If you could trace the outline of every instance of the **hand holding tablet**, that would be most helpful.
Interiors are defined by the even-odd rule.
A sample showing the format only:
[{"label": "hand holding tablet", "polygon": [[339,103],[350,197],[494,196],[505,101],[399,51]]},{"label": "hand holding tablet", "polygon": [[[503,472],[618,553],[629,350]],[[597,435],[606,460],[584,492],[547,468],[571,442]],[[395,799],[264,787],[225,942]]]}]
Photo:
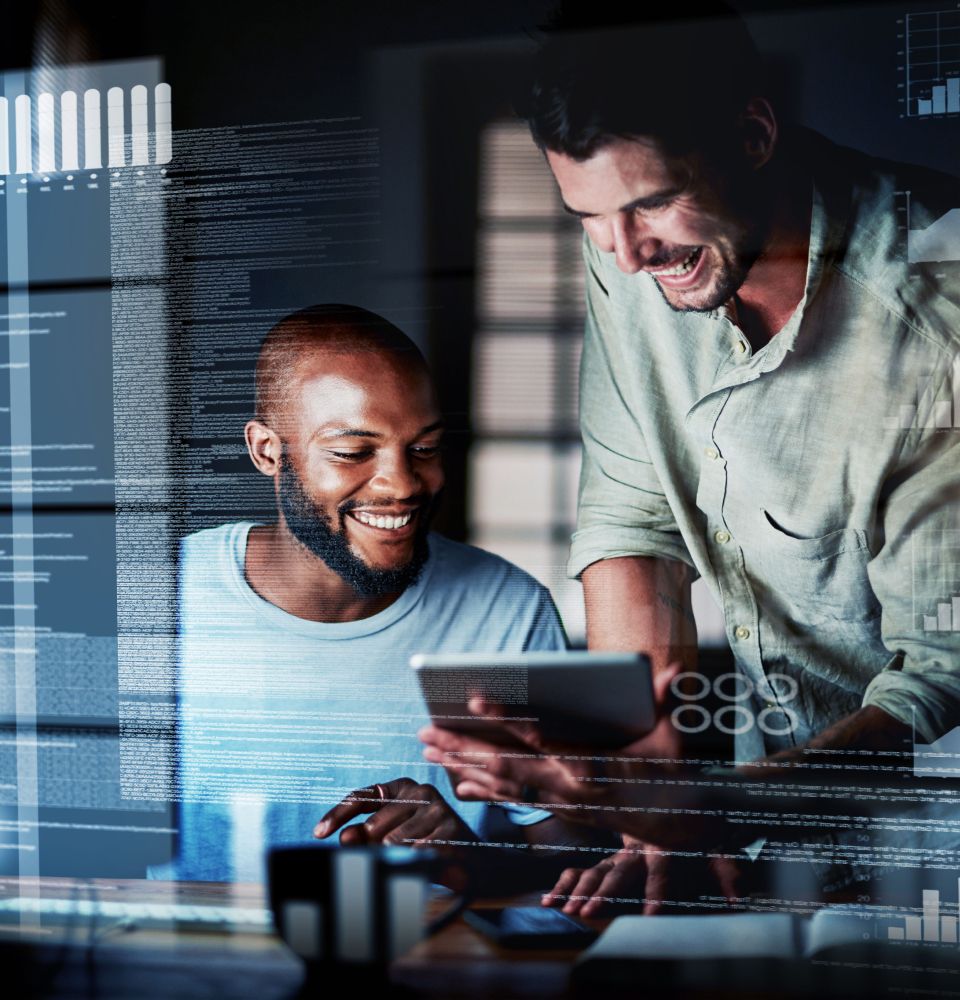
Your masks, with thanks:
[{"label": "hand holding tablet", "polygon": [[641,654],[570,652],[538,652],[514,654],[417,654],[411,660],[433,722],[438,727],[481,738],[495,744],[514,743],[504,728],[479,718],[467,708],[469,700],[477,698],[502,710],[502,721],[533,724],[546,742],[612,750],[630,744],[652,730],[656,716],[649,659]]}]

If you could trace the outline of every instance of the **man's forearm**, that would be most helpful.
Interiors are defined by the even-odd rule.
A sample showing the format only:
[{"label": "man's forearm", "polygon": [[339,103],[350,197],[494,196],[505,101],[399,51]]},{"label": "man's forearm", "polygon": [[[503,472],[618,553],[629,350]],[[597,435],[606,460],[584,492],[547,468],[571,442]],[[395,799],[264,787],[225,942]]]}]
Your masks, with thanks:
[{"label": "man's forearm", "polygon": [[845,774],[882,769],[894,774],[912,768],[913,741],[911,728],[877,707],[866,706],[840,720],[802,746],[783,751],[756,762],[747,763],[737,768],[738,772],[749,777],[800,775],[814,776],[819,772],[835,771],[839,765]]},{"label": "man's forearm", "polygon": [[801,813],[815,823],[818,816],[848,815],[862,795],[875,801],[874,788],[883,790],[882,802],[895,812],[919,791],[911,767],[912,736],[911,729],[872,705],[847,716],[803,746],[727,770],[716,769],[706,772],[684,765],[665,771],[638,766],[625,757],[610,761],[598,783],[603,791],[591,804],[606,826],[669,849],[704,850],[718,849],[735,850],[763,836],[779,835],[789,814],[794,833]]},{"label": "man's forearm", "polygon": [[655,673],[678,661],[687,669],[695,668],[697,637],[690,601],[691,571],[684,563],[648,557],[621,557],[595,562],[582,573],[586,611],[588,647],[593,650],[645,652],[650,656]]}]

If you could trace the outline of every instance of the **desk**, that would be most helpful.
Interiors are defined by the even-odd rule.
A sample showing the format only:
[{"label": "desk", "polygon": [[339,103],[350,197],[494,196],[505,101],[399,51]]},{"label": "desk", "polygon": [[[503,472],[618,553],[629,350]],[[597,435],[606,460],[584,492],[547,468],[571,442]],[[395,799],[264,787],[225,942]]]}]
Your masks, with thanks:
[{"label": "desk", "polygon": [[[168,1000],[214,998],[221,1000],[288,1000],[296,996],[303,979],[303,964],[271,933],[195,933],[162,929],[104,930],[91,940],[82,921],[68,934],[36,929],[0,928],[3,969],[9,970],[20,960],[21,996],[80,998],[87,1000]],[[450,998],[567,998],[569,969],[576,952],[501,950],[460,919],[432,938],[424,941],[391,968],[392,995],[406,990],[423,997]],[[88,881],[48,878],[37,880],[0,879],[0,897],[37,895],[65,898],[92,891],[98,899],[138,903],[178,903],[264,907],[264,887],[250,884],[185,884],[97,879]],[[510,899],[512,905],[536,905],[537,895]],[[3,988],[5,996],[16,997],[17,992]],[[448,905],[445,899],[435,905],[440,911]],[[505,901],[489,900],[488,905],[504,905]]]}]

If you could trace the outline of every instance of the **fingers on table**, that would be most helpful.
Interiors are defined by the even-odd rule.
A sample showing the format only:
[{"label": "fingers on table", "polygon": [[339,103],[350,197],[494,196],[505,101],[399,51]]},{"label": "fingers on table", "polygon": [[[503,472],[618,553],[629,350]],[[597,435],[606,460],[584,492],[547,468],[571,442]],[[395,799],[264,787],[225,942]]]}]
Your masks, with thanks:
[{"label": "fingers on table", "polygon": [[328,811],[317,824],[313,832],[314,837],[325,838],[358,816],[376,812],[389,805],[391,800],[401,797],[407,786],[415,787],[415,783],[410,779],[403,778],[353,790],[339,803]]},{"label": "fingers on table", "polygon": [[367,843],[380,843],[400,825],[416,814],[418,806],[414,805],[393,804],[384,806],[363,823],[356,826],[346,828],[342,831],[340,840],[342,844],[347,844],[360,842]]},{"label": "fingers on table", "polygon": [[672,886],[677,876],[668,860],[660,856],[653,855],[649,863],[649,872],[646,882],[644,893],[646,900],[643,911],[644,915],[656,915],[664,909],[664,901],[670,898],[672,891]]},{"label": "fingers on table", "polygon": [[603,861],[588,869],[566,869],[561,875],[553,889],[542,898],[543,905],[555,906],[562,903],[563,912],[588,917],[601,916],[608,908],[612,901],[634,896],[643,885],[647,874],[643,861],[628,861],[612,858]]},{"label": "fingers on table", "polygon": [[383,801],[375,789],[367,788],[353,791],[343,800],[327,812],[316,825],[313,832],[314,837],[323,838],[328,836],[357,816],[363,815],[379,809]]},{"label": "fingers on table", "polygon": [[345,845],[364,843],[401,843],[428,839],[443,821],[448,812],[442,798],[432,785],[420,785],[409,779],[384,785],[386,798],[375,812],[364,823],[344,829],[339,840]]},{"label": "fingers on table", "polygon": [[544,897],[544,905],[556,905],[562,902],[563,913],[591,916],[601,913],[609,897],[619,895],[622,880],[615,865],[609,860],[587,869],[568,869],[564,871],[553,890]]}]

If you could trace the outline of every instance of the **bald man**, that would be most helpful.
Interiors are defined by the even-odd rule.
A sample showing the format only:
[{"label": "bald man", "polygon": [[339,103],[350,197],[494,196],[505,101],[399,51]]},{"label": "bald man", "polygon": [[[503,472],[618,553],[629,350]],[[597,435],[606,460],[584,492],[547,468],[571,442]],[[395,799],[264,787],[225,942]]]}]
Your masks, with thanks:
[{"label": "bald man", "polygon": [[244,427],[247,450],[256,470],[272,479],[278,509],[275,524],[230,523],[187,536],[181,548],[179,638],[181,833],[177,865],[154,875],[223,881],[260,879],[265,847],[316,838],[346,843],[423,841],[444,844],[494,839],[518,840],[548,813],[464,803],[454,798],[444,769],[423,761],[415,733],[428,720],[408,658],[416,652],[506,652],[564,648],[566,640],[548,592],[524,572],[495,556],[428,531],[443,481],[441,457],[442,422],[424,360],[412,341],[380,317],[352,306],[317,306],[288,316],[268,333],[256,369],[256,416]]}]

